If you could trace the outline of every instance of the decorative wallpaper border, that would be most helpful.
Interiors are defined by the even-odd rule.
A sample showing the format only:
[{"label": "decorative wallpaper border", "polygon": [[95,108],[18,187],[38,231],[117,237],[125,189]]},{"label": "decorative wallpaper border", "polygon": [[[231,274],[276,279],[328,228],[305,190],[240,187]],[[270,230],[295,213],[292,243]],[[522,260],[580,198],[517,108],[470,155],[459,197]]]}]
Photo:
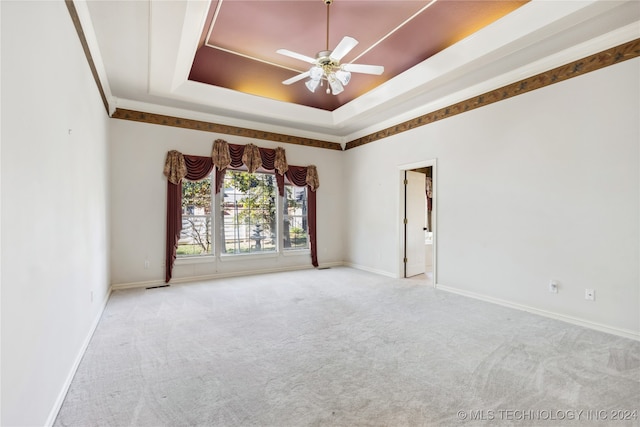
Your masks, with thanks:
[{"label": "decorative wallpaper border", "polygon": [[278,142],[283,143],[294,144],[342,151],[342,146],[338,143],[283,134],[231,126],[202,121],[131,110],[117,108],[111,117],[114,118],[148,123],[189,129],[237,136]]},{"label": "decorative wallpaper border", "polygon": [[426,114],[351,141],[346,144],[345,150],[351,149],[385,138],[462,113],[535,90],[615,64],[640,56],[640,38],[567,64],[477,96]]}]

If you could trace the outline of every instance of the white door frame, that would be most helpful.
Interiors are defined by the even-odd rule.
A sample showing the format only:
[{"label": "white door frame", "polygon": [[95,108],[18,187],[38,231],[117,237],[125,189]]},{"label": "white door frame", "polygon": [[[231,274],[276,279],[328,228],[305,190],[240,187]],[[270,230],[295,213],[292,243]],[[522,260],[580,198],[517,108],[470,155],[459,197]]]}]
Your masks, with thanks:
[{"label": "white door frame", "polygon": [[431,218],[432,222],[433,240],[433,287],[436,287],[437,282],[437,242],[438,238],[437,227],[437,213],[438,207],[437,198],[437,159],[432,159],[398,166],[399,171],[398,176],[399,189],[398,206],[397,204],[398,219],[396,223],[398,227],[399,244],[398,249],[398,262],[397,277],[404,278],[404,246],[405,242],[403,221],[404,219],[405,194],[404,189],[404,172],[410,170],[426,167],[432,167],[432,178],[433,186],[432,190],[434,203],[434,207]]}]

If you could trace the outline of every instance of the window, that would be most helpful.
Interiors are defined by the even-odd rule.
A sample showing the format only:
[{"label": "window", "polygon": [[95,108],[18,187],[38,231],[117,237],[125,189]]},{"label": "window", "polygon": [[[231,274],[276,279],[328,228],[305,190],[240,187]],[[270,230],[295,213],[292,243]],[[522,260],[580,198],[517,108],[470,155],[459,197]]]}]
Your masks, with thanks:
[{"label": "window", "polygon": [[274,174],[240,172],[238,171],[226,171],[223,187],[224,191],[221,203],[221,212],[223,220],[223,227],[221,252],[228,254],[252,253],[261,252],[272,252],[276,251],[277,231],[277,207],[276,203],[277,187]]},{"label": "window", "polygon": [[177,256],[207,255],[212,253],[211,200],[211,177],[200,181],[190,181],[184,180],[182,184],[182,228],[178,243]]},{"label": "window", "polygon": [[297,187],[290,185],[286,185],[285,188],[286,197],[284,199],[284,209],[283,228],[284,250],[297,249],[305,249],[309,247],[308,241],[307,214],[307,187]]},{"label": "window", "polygon": [[210,255],[231,255],[265,253],[309,249],[307,209],[308,205],[307,188],[285,184],[285,197],[279,198],[276,177],[271,173],[253,173],[227,169],[219,196],[212,194],[215,172],[202,181],[192,181],[184,180],[182,184],[182,228],[178,243],[177,256],[181,258]]}]

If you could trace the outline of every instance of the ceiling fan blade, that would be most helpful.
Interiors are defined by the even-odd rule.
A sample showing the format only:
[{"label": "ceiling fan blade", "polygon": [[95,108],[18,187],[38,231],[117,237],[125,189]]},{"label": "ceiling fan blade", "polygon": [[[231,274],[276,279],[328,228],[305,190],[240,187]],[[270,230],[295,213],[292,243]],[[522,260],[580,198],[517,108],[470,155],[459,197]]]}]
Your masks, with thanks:
[{"label": "ceiling fan blade", "polygon": [[310,71],[306,71],[282,82],[285,85],[289,85],[303,79],[310,76]]},{"label": "ceiling fan blade", "polygon": [[358,44],[357,40],[349,36],[345,36],[331,53],[329,57],[335,60],[339,61],[347,54]]},{"label": "ceiling fan blade", "polygon": [[384,67],[377,65],[353,64],[343,64],[342,67],[345,70],[351,72],[368,74],[379,75],[384,72]]},{"label": "ceiling fan blade", "polygon": [[315,64],[316,60],[315,59],[308,56],[304,55],[285,49],[278,49],[276,52],[280,54],[294,58],[303,61],[313,64]]}]

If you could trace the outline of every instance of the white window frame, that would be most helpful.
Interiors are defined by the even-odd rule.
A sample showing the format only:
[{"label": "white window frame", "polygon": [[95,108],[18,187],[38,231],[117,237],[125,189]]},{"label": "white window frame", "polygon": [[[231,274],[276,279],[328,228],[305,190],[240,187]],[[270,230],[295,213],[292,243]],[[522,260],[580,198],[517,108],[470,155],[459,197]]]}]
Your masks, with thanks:
[{"label": "white window frame", "polygon": [[[275,247],[273,251],[241,253],[225,253],[221,251],[222,247],[225,243],[224,232],[224,225],[223,221],[219,220],[217,225],[214,223],[211,228],[216,228],[218,231],[217,235],[218,235],[220,244],[214,247],[217,256],[221,259],[240,257],[244,259],[251,257],[255,257],[262,258],[269,255],[278,255],[280,248],[280,228],[278,221],[282,214],[282,206],[278,192],[277,184],[274,188],[274,193],[276,204],[276,228],[275,232],[276,238]],[[224,183],[223,187],[218,194],[219,198],[216,200],[216,204],[212,210],[212,215],[215,215],[214,218],[221,218],[222,195],[224,192]],[[275,180],[275,173],[267,172],[254,172],[254,174],[273,175]],[[228,171],[249,173],[247,171],[232,169]]]},{"label": "white window frame", "polygon": [[[286,249],[283,247],[284,217],[284,199],[286,195],[278,195],[277,185],[275,189],[276,195],[276,218],[275,233],[276,235],[275,250],[262,253],[257,252],[237,254],[233,254],[223,253],[221,249],[224,242],[224,222],[220,220],[222,211],[222,198],[224,193],[224,189],[217,193],[215,191],[215,169],[207,179],[211,179],[211,217],[212,225],[210,229],[211,236],[210,237],[213,250],[209,253],[200,255],[178,255],[175,261],[180,264],[193,264],[209,262],[216,260],[225,261],[238,261],[252,259],[258,259],[275,258],[281,256],[295,256],[310,253],[309,230],[306,230],[307,236],[307,247]],[[266,172],[255,172],[265,174],[276,174],[268,171]],[[298,187],[290,183],[284,184],[296,187]],[[307,229],[308,227],[308,211],[307,213]],[[307,201],[308,199],[308,187],[307,189]],[[229,169],[231,170],[238,171],[237,169]]]},{"label": "white window frame", "polygon": [[[184,255],[176,254],[176,261],[181,260],[180,264],[185,264],[196,263],[200,261],[193,262],[196,260],[209,259],[215,258],[215,250],[216,246],[214,228],[215,230],[214,213],[213,209],[210,209],[211,213],[210,212],[211,226],[209,231],[210,235],[209,235],[211,246],[211,252],[203,254],[196,254]],[[211,180],[210,186],[211,190],[211,196],[210,203],[214,203],[213,202],[215,179],[215,173],[216,172],[212,171],[207,179]],[[182,207],[181,205],[181,222],[182,220]]]},{"label": "white window frame", "polygon": [[[307,201],[307,208],[306,219],[307,227],[306,231],[307,237],[307,246],[303,248],[282,248],[283,254],[287,254],[291,253],[295,254],[301,252],[310,252],[310,242],[308,222],[308,205],[309,191],[308,187],[299,187],[289,183],[289,184],[285,183],[285,194],[281,197],[282,201],[282,216],[279,223],[280,227],[284,228],[284,215],[285,215],[284,208],[284,200],[286,196],[286,187],[290,186],[294,188],[304,188],[305,190]],[[280,240],[282,241],[285,235],[282,235]],[[282,230],[284,234],[284,229]]]}]

